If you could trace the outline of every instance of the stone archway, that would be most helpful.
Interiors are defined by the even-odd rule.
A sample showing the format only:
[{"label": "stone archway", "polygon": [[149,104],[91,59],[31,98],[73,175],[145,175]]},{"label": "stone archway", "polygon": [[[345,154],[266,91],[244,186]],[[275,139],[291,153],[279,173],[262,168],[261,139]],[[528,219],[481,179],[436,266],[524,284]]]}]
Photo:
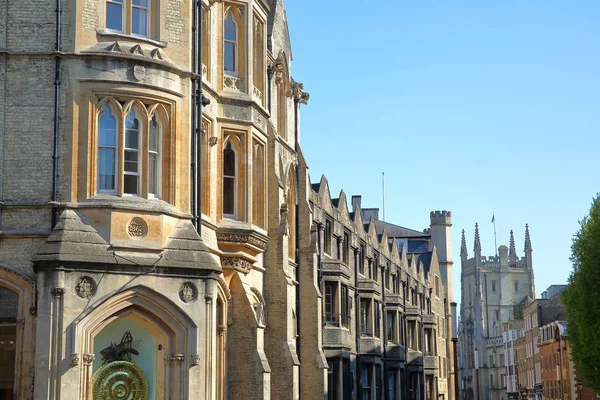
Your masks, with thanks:
[{"label": "stone archway", "polygon": [[152,386],[150,393],[154,393],[156,399],[165,398],[189,398],[189,366],[198,365],[205,352],[198,349],[198,327],[187,314],[163,295],[144,286],[137,286],[123,291],[104,299],[97,305],[90,308],[71,325],[74,341],[72,352],[78,358],[81,353],[82,364],[80,389],[84,399],[91,399],[93,374],[98,370],[101,364],[99,352],[105,347],[106,343],[119,342],[124,332],[131,331],[141,339],[145,339],[143,359],[137,359],[143,372],[150,377],[149,382]]},{"label": "stone archway", "polygon": [[469,387],[466,391],[466,400],[474,400],[474,394],[473,389]]},{"label": "stone archway", "polygon": [[0,397],[8,399],[26,399],[33,392],[31,374],[34,363],[35,346],[34,329],[34,318],[31,314],[35,314],[34,294],[35,288],[35,280],[16,269],[0,263],[0,300],[1,318],[3,323],[0,332],[0,343],[7,348],[2,349],[7,356],[9,361],[13,361],[12,365],[0,372],[4,385],[0,389]]}]

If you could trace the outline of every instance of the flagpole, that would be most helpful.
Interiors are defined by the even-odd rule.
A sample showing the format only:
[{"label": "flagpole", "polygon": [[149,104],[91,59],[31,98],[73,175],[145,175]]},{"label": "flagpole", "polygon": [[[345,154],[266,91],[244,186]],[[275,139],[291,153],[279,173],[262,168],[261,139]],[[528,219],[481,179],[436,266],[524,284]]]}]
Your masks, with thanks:
[{"label": "flagpole", "polygon": [[495,248],[495,252],[496,258],[498,255],[498,250],[497,241],[496,228],[495,217],[495,213],[494,211],[493,216],[494,232]]}]

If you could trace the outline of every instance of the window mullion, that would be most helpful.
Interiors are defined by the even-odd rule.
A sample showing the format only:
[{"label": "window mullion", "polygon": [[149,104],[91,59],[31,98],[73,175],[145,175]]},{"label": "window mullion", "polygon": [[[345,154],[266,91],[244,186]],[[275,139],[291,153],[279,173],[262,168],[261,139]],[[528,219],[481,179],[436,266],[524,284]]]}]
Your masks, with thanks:
[{"label": "window mullion", "polygon": [[124,192],[124,163],[125,133],[125,129],[126,117],[123,112],[119,117],[118,131],[117,136],[118,136],[117,155],[117,167],[116,176],[117,184],[116,182],[117,194],[119,196],[123,196]]}]

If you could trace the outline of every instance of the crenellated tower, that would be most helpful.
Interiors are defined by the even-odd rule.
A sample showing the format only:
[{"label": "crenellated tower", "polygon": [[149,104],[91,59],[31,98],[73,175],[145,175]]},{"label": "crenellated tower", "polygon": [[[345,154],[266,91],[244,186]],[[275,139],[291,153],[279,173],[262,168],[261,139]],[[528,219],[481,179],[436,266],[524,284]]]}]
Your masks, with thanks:
[{"label": "crenellated tower", "polygon": [[464,231],[461,236],[461,330],[459,334],[460,379],[465,383],[465,390],[476,392],[474,362],[475,354],[474,349],[478,349],[479,377],[479,396],[475,395],[474,399],[493,398],[502,398],[501,388],[496,385],[504,371],[499,361],[500,354],[504,352],[501,336],[501,328],[503,324],[514,318],[513,306],[525,302],[528,298],[533,297],[535,292],[532,259],[532,250],[529,229],[526,225],[524,255],[520,258],[516,251],[514,232],[510,230],[509,245],[500,245],[495,255],[483,257],[479,226],[475,223],[473,247],[474,255],[469,259]]}]

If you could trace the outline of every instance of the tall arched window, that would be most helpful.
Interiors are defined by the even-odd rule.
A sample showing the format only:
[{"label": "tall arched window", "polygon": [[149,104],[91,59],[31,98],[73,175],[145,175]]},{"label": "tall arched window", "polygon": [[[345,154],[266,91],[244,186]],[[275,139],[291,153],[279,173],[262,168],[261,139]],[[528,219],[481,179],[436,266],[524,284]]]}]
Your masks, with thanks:
[{"label": "tall arched window", "polygon": [[137,116],[133,108],[126,118],[125,125],[124,169],[124,183],[123,190],[125,194],[129,194],[136,195],[140,194],[140,151],[141,149],[140,120]]},{"label": "tall arched window", "polygon": [[237,166],[236,153],[232,146],[231,140],[228,140],[223,152],[223,210],[223,215],[229,217],[235,217],[236,213],[237,185]]},{"label": "tall arched window", "polygon": [[148,191],[149,195],[156,198],[160,198],[161,174],[161,154],[162,128],[160,123],[155,114],[150,122],[149,130],[148,151]]},{"label": "tall arched window", "polygon": [[17,326],[16,322],[18,311],[19,295],[6,287],[0,286],[0,398],[3,399],[13,400],[14,388],[16,357]]},{"label": "tall arched window", "polygon": [[238,50],[238,27],[233,14],[230,10],[225,16],[224,25],[224,69],[226,73],[233,74],[238,74],[238,58],[237,54]]},{"label": "tall arched window", "polygon": [[116,191],[116,157],[117,119],[113,114],[110,106],[106,104],[99,119],[98,137],[98,192],[113,193]]}]

